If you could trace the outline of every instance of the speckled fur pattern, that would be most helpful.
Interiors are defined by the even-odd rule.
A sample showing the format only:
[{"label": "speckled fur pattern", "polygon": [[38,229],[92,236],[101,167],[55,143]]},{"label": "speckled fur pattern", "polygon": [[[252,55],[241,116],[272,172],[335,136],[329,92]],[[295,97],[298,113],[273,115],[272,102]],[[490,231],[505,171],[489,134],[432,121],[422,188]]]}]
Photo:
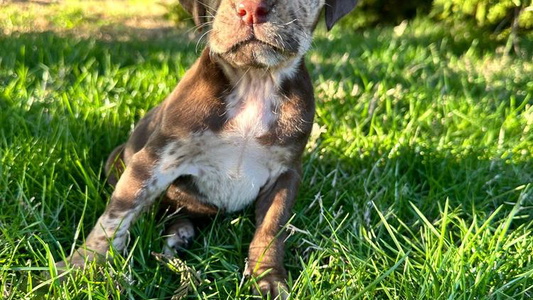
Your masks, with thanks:
[{"label": "speckled fur pattern", "polygon": [[232,213],[255,202],[256,231],[250,246],[246,274],[256,278],[260,294],[283,298],[287,298],[286,273],[283,265],[284,247],[284,233],[282,229],[290,217],[300,180],[301,157],[312,127],[314,114],[314,100],[311,82],[302,57],[311,45],[311,36],[322,8],[326,4],[327,24],[334,23],[355,6],[355,0],[245,0],[259,2],[268,7],[269,15],[265,22],[246,24],[236,14],[236,0],[179,0],[193,16],[198,26],[209,25],[211,28],[207,47],[176,88],[161,104],[150,111],[137,125],[127,142],[114,150],[105,164],[109,182],[115,187],[109,204],[82,246],[65,261],[57,265],[63,267],[68,263],[81,268],[88,260],[105,260],[111,244],[116,250],[124,249],[129,239],[128,230],[136,218],[163,193],[165,205],[177,211],[180,217],[168,228],[164,253],[172,255],[181,248],[188,246],[195,234],[193,219],[200,216],[211,216],[221,212]]}]

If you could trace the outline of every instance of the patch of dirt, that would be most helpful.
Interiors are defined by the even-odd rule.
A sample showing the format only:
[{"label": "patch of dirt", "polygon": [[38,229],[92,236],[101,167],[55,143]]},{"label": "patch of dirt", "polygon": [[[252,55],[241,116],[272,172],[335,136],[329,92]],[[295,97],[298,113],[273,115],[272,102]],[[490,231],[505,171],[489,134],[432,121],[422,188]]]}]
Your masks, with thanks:
[{"label": "patch of dirt", "polygon": [[125,0],[79,1],[12,1],[0,0],[0,33],[6,34],[36,32],[54,32],[60,34],[72,35],[84,38],[90,37],[103,40],[156,39],[164,38],[170,35],[182,35],[187,38],[192,38],[193,29],[178,29],[176,25],[165,17],[167,10],[165,5],[176,2],[171,0],[159,1],[137,0],[129,1]]}]

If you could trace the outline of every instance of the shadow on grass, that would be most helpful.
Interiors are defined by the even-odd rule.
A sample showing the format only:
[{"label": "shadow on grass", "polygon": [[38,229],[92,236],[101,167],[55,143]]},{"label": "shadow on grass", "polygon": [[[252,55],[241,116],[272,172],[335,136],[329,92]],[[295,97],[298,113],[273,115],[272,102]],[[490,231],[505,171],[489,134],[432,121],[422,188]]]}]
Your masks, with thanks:
[{"label": "shadow on grass", "polygon": [[[133,111],[137,119],[163,98],[139,100],[138,90],[128,89],[125,85],[129,81],[120,79],[120,75],[125,76],[147,70],[167,70],[162,74],[169,74],[169,80],[162,78],[172,87],[179,79],[180,74],[192,64],[197,56],[195,42],[188,39],[181,32],[169,33],[163,38],[159,35],[153,39],[141,40],[131,39],[135,34],[130,31],[134,28],[128,30],[131,35],[128,40],[122,41],[88,38],[83,38],[76,36],[62,35],[52,32],[14,34],[9,36],[0,35],[0,64],[1,108],[14,110],[6,116],[13,122],[5,122],[8,132],[19,128],[15,125],[21,116],[26,119],[25,126],[26,134],[40,136],[45,129],[38,126],[30,126],[35,123],[42,125],[42,119],[57,123],[50,126],[60,124],[63,118],[70,118],[71,122],[89,123],[78,127],[79,129],[95,127],[93,123],[100,123],[94,133],[97,137],[115,132],[117,126],[124,126],[119,130],[124,137],[132,125],[127,122],[112,122],[108,119],[90,120],[85,116],[81,115],[83,106],[78,104],[84,101],[91,103],[86,108],[94,109],[99,106],[114,105],[110,101],[118,101],[117,97],[123,97],[129,106],[128,110]],[[83,84],[102,89],[92,94],[76,94],[71,91]],[[146,82],[135,82],[137,88],[157,86],[159,82],[150,80],[157,76],[146,76]],[[103,158],[103,153],[90,153],[96,155],[95,163]],[[109,81],[97,81],[105,76],[114,77]],[[97,151],[110,150],[116,145],[107,145],[108,149],[94,149]],[[62,96],[74,96],[70,99],[56,99]],[[91,132],[81,132],[78,134],[91,134]],[[90,137],[84,140],[94,140]]]},{"label": "shadow on grass", "polygon": [[[166,53],[171,56],[180,53],[186,53],[191,54],[183,58],[182,64],[190,65],[200,53],[195,54],[196,42],[189,39],[187,34],[166,29],[161,30],[129,27],[125,31],[127,35],[114,32],[107,36],[104,34],[103,38],[86,37],[68,33],[60,34],[51,31],[34,33],[14,33],[10,35],[0,35],[0,54],[3,69],[8,69],[23,65],[38,73],[39,65],[44,65],[51,69],[60,66],[66,67],[71,66],[75,69],[82,61],[93,60],[97,63],[91,71],[97,70],[101,75],[106,72],[105,68],[111,63],[115,66],[124,67],[148,62],[153,68],[161,68],[169,63],[157,57],[162,53]],[[75,78],[71,78],[71,84],[75,84]],[[113,61],[107,63],[106,59]]]}]

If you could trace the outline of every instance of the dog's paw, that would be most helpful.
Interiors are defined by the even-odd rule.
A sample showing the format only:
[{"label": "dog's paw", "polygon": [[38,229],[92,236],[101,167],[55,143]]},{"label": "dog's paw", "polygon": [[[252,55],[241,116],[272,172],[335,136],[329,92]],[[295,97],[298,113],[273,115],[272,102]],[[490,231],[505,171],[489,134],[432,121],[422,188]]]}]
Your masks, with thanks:
[{"label": "dog's paw", "polygon": [[105,263],[106,257],[102,254],[97,254],[94,250],[90,250],[85,248],[78,248],[74,253],[65,260],[54,264],[59,275],[65,272],[70,269],[78,270],[85,269],[87,263],[94,262],[97,264],[101,264]]},{"label": "dog's paw", "polygon": [[270,299],[283,300],[288,299],[289,295],[289,291],[288,287],[283,278],[276,276],[271,276],[267,275],[257,280],[254,286],[254,294],[260,296],[261,296],[265,299]]},{"label": "dog's paw", "polygon": [[190,247],[192,243],[195,236],[195,232],[194,227],[192,223],[189,219],[180,219],[170,226],[166,232],[166,240],[164,250],[165,255],[174,256],[179,252]]},{"label": "dog's paw", "polygon": [[63,261],[56,263],[56,268],[59,269],[65,269],[69,266],[76,268],[83,268],[85,265],[87,259],[91,259],[86,256],[83,256],[78,253],[79,249],[75,254]]},{"label": "dog's paw", "polygon": [[60,282],[63,282],[68,277],[64,276],[68,273],[72,273],[74,272],[81,271],[85,266],[85,257],[84,257],[78,253],[78,249],[74,254],[66,259],[66,260],[55,263],[55,271],[51,272],[45,270],[42,274],[43,277],[49,279],[54,278]]}]

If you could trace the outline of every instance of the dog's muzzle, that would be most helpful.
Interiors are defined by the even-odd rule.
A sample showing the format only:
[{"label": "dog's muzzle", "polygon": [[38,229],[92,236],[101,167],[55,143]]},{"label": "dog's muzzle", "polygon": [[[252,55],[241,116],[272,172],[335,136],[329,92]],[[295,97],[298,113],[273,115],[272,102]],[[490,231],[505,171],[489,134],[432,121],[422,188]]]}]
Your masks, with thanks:
[{"label": "dog's muzzle", "polygon": [[273,68],[282,64],[298,55],[300,46],[299,34],[298,22],[284,21],[276,6],[277,1],[253,0],[236,1],[229,7],[218,12],[213,25],[213,29],[210,35],[209,41],[212,51],[234,66],[239,67]]}]

